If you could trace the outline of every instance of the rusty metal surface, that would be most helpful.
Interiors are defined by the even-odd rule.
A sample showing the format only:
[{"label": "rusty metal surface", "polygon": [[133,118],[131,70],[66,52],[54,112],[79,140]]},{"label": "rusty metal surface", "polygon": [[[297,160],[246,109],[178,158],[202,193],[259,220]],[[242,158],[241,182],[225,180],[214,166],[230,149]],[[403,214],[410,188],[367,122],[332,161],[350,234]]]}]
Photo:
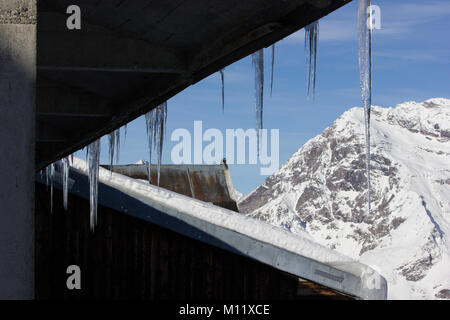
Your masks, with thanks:
[{"label": "rusty metal surface", "polygon": [[[234,191],[228,169],[227,165],[224,163],[220,165],[161,165],[159,186],[166,189],[203,201],[212,203],[225,208],[237,211],[237,205],[234,196]],[[116,165],[111,168],[113,172],[128,176],[135,179],[139,179],[148,181],[148,164],[131,164],[129,165]],[[152,164],[150,169],[151,175],[151,183],[157,186],[157,166]],[[108,169],[110,166],[102,166]]]}]

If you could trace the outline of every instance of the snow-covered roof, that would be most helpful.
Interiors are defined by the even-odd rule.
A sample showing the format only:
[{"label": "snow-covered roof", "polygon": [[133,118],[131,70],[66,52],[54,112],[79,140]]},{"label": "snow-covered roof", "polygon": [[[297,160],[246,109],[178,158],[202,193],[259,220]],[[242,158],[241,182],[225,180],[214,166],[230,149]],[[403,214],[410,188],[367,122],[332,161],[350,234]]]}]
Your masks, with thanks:
[{"label": "snow-covered roof", "polygon": [[[114,173],[99,167],[99,182],[129,197],[120,197],[120,201],[109,199],[99,188],[99,203],[117,210],[160,225],[186,235],[225,249],[244,255],[304,279],[309,280],[347,294],[363,299],[385,299],[387,295],[387,285],[385,279],[371,268],[335,251],[331,250],[312,241],[305,236],[297,235],[263,222],[250,218],[238,213],[164,189],[151,185],[145,182]],[[74,158],[71,170],[83,175],[87,175],[87,163],[81,159]],[[69,192],[88,197],[79,190],[75,190],[75,186],[72,182]],[[154,215],[154,210],[145,210],[149,207],[154,208],[162,213],[166,219]],[[137,200],[145,206],[135,207],[127,207]],[[118,196],[110,195],[111,199]],[[190,226],[186,228],[181,226]]]}]

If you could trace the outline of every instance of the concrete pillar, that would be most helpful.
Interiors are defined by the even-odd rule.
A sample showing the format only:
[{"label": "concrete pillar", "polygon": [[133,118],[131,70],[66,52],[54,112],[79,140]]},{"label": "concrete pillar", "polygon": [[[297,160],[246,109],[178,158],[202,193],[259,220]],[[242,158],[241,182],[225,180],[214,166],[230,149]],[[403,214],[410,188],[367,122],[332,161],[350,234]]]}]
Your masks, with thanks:
[{"label": "concrete pillar", "polygon": [[36,13],[35,0],[0,0],[0,299],[34,299],[34,189],[35,91],[36,65]]}]

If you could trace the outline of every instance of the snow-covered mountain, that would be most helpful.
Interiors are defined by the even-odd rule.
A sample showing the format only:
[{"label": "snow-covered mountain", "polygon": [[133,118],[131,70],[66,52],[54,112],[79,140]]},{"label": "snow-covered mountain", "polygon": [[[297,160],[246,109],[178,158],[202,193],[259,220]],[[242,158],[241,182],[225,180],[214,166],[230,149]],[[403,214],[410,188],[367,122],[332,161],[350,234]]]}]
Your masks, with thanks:
[{"label": "snow-covered mountain", "polygon": [[310,140],[291,157],[278,171],[252,192],[239,201],[240,210],[254,217],[285,228],[295,233],[306,234],[315,241],[368,264],[378,271],[389,281],[388,297],[392,299],[423,299],[450,298],[450,145],[450,99],[435,98],[422,103],[408,102],[392,108],[373,107],[371,118],[371,138],[372,158],[371,167],[372,189],[372,212],[368,215],[366,207],[366,193],[364,119],[362,108],[353,108],[346,112],[320,135]]}]

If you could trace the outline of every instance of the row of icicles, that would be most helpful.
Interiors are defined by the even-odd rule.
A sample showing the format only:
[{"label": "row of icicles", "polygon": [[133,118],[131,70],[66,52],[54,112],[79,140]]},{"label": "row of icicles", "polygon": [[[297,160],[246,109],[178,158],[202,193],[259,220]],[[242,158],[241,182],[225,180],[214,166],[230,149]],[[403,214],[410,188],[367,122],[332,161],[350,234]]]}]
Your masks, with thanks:
[{"label": "row of icicles", "polygon": [[[360,82],[365,118],[366,162],[367,190],[367,208],[370,213],[370,120],[371,98],[371,63],[372,33],[366,22],[371,21],[370,0],[359,0],[358,9],[358,31]],[[165,102],[148,112],[145,117],[149,155],[148,178],[151,184],[151,170],[152,150],[156,148],[157,156],[157,185],[160,181],[160,168],[167,117],[167,102]],[[97,208],[99,173],[100,147],[100,138],[87,146],[88,175],[90,194],[90,227],[93,232],[97,221]],[[307,57],[307,92],[308,98],[311,92],[314,99],[316,85],[317,47],[319,28],[319,23],[316,21],[305,27],[305,49]],[[255,83],[255,99],[256,129],[260,134],[263,127],[264,68],[264,52],[262,48],[251,55],[254,69]],[[68,206],[68,193],[69,167],[73,160],[73,156],[70,156],[50,165],[42,171],[40,175],[45,175],[45,180],[51,189],[51,211],[53,207],[53,184],[56,168],[61,173],[63,189],[63,200],[65,211]],[[118,164],[120,147],[120,128],[108,134],[109,144],[109,159],[110,171],[115,159]],[[275,56],[275,43],[271,48],[272,53],[271,66],[270,95],[272,96],[273,87]],[[222,84],[222,111],[225,107],[225,68],[219,71]],[[260,148],[260,137],[258,133],[258,155]],[[124,126],[125,135],[126,137],[126,126]]]},{"label": "row of icicles", "polygon": [[[159,186],[160,180],[160,170],[167,115],[167,102],[165,102],[148,112],[145,116],[149,150],[148,179],[151,184],[151,169],[152,149],[156,149],[157,155],[157,183]],[[90,217],[90,230],[94,231],[97,221],[98,193],[99,174],[101,143],[101,139],[98,139],[87,146],[86,154],[89,185]],[[73,155],[69,156],[51,164],[41,171],[41,179],[46,182],[47,186],[50,186],[50,211],[53,212],[53,195],[54,181],[58,172],[61,177],[63,190],[63,205],[66,212],[68,208],[69,174],[69,168],[73,161]],[[112,168],[114,161],[118,164],[119,160],[121,129],[119,128],[108,134],[109,150],[108,150],[110,171],[112,175]],[[127,128],[126,124],[123,128],[125,134],[124,138],[126,138]]]}]

